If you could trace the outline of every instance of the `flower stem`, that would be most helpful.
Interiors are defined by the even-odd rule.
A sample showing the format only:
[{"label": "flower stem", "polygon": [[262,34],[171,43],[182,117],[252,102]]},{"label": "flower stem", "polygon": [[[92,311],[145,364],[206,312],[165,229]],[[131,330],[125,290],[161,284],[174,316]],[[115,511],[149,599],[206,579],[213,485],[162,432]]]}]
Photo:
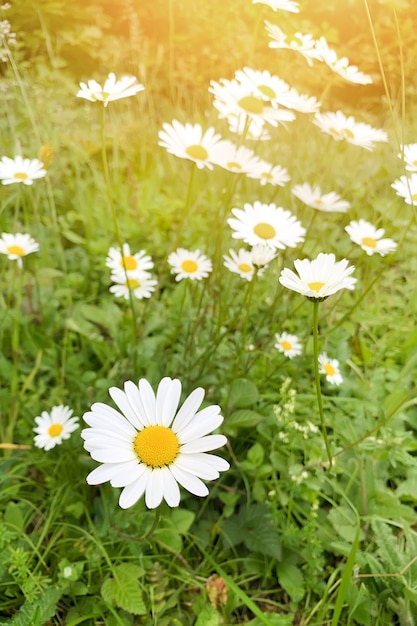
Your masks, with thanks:
[{"label": "flower stem", "polygon": [[143,540],[149,541],[153,535],[159,524],[160,518],[161,516],[160,511],[160,507],[155,508],[155,514],[154,519],[150,528],[146,533],[143,538]]},{"label": "flower stem", "polygon": [[313,342],[314,364],[315,384],[318,406],[321,428],[329,463],[329,470],[332,466],[332,456],[329,444],[326,425],[324,417],[322,397],[321,390],[318,357],[319,359],[318,338],[318,318],[319,302],[314,300],[313,305]]}]

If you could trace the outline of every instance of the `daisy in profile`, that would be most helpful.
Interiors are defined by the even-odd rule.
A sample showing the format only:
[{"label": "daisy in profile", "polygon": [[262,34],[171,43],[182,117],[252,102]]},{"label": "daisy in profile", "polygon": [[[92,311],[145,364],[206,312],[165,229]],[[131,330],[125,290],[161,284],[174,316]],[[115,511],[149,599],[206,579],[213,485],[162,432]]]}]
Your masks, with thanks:
[{"label": "daisy in profile", "polygon": [[281,99],[290,90],[290,86],[285,81],[274,75],[271,75],[269,71],[265,70],[254,70],[248,67],[235,71],[235,78],[239,83],[257,96],[269,103],[276,108],[280,107]]},{"label": "daisy in profile", "polygon": [[297,336],[284,332],[280,334],[275,334],[276,343],[274,344],[277,349],[287,357],[291,359],[296,356],[300,355],[302,351],[302,347]]},{"label": "daisy in profile", "polygon": [[269,36],[273,40],[268,43],[269,48],[280,49],[287,49],[296,51],[304,57],[309,65],[313,66],[313,60],[318,58],[319,54],[315,46],[316,42],[311,34],[304,34],[297,32],[292,35],[285,34],[277,25],[273,24],[266,20],[265,22],[265,26]]},{"label": "daisy in profile", "polygon": [[126,272],[128,276],[133,273],[147,271],[153,268],[154,265],[150,256],[149,257],[143,249],[137,253],[133,254],[132,255],[129,244],[123,243],[121,251],[120,248],[110,247],[106,261],[106,266],[110,268],[113,273],[119,273],[124,277]]},{"label": "daisy in profile", "polygon": [[0,253],[7,255],[8,260],[16,260],[19,268],[23,266],[22,260],[24,256],[39,250],[39,245],[30,235],[18,233],[16,234],[11,234],[3,232],[0,239]]},{"label": "daisy in profile", "polygon": [[3,185],[7,185],[15,183],[22,183],[25,185],[32,185],[35,179],[44,178],[48,172],[44,168],[44,163],[36,159],[28,159],[18,155],[13,158],[3,156],[0,161],[0,179]]},{"label": "daisy in profile", "polygon": [[287,169],[277,165],[273,165],[263,160],[259,159],[257,163],[253,165],[252,169],[247,172],[247,176],[250,178],[259,180],[262,186],[269,184],[276,186],[284,186],[290,179]]},{"label": "daisy in profile", "polygon": [[299,13],[299,5],[297,1],[291,0],[252,0],[252,3],[255,4],[259,3],[267,5],[275,11],[282,10],[294,13]]},{"label": "daisy in profile", "polygon": [[105,108],[110,102],[135,95],[139,92],[144,90],[144,86],[138,82],[135,76],[124,76],[117,80],[115,73],[109,73],[108,77],[105,82],[103,88],[99,83],[94,80],[89,80],[87,84],[83,82],[80,83],[80,89],[75,96],[93,102],[102,102]]},{"label": "daisy in profile", "polygon": [[255,274],[255,267],[252,259],[252,255],[251,251],[241,248],[237,252],[232,249],[229,250],[229,256],[225,255],[223,256],[224,262],[224,266],[233,273],[237,274],[241,277],[250,282]]},{"label": "daisy in profile", "polygon": [[235,217],[227,220],[229,225],[235,232],[232,233],[233,238],[241,239],[252,246],[259,244],[266,244],[273,248],[284,249],[287,247],[294,247],[304,240],[305,230],[297,219],[291,212],[273,204],[264,204],[256,200],[253,205],[249,204],[244,204],[244,209],[233,208],[232,212]]},{"label": "daisy in profile", "polygon": [[369,255],[377,253],[383,256],[391,252],[395,251],[397,247],[397,243],[388,238],[383,238],[385,231],[383,228],[377,229],[370,223],[360,218],[358,221],[353,221],[344,228],[349,235],[351,240],[358,245]]},{"label": "daisy in profile", "polygon": [[310,96],[306,94],[300,94],[295,88],[291,88],[288,93],[283,96],[281,100],[281,104],[286,107],[302,113],[316,113],[320,108],[321,104],[314,96]]},{"label": "daisy in profile", "polygon": [[150,273],[143,271],[144,272],[129,273],[127,280],[125,274],[119,271],[111,274],[111,279],[114,284],[108,290],[117,297],[122,297],[127,300],[130,298],[130,291],[134,297],[140,300],[150,298],[156,287],[157,281],[151,277]]},{"label": "daisy in profile", "polygon": [[401,146],[401,152],[397,154],[400,159],[404,160],[406,170],[412,172],[417,172],[417,143],[412,143],[410,144],[406,144]]},{"label": "daisy in profile", "polygon": [[220,135],[216,133],[213,127],[208,128],[204,133],[200,124],[193,124],[187,123],[184,125],[174,119],[171,124],[163,123],[163,130],[159,130],[159,145],[163,147],[170,153],[178,157],[194,161],[199,169],[208,168],[213,170],[213,160],[218,152],[222,150],[223,142]]},{"label": "daisy in profile", "polygon": [[367,150],[372,151],[375,147],[375,142],[388,142],[387,134],[381,129],[376,129],[365,123],[358,122],[351,116],[347,117],[339,110],[336,112],[316,113],[313,123],[320,128],[321,131],[332,136],[337,141],[345,141],[348,143],[362,147]]},{"label": "daisy in profile", "polygon": [[328,382],[335,385],[339,385],[343,382],[343,378],[340,372],[339,363],[338,359],[329,359],[326,352],[325,352],[318,356],[319,368],[319,372],[325,375]]},{"label": "daisy in profile", "polygon": [[251,248],[252,263],[258,268],[266,268],[271,261],[276,257],[276,250],[272,248],[266,244],[256,244]]},{"label": "daisy in profile", "polygon": [[50,413],[43,411],[40,416],[34,418],[37,425],[33,430],[36,434],[34,438],[34,445],[47,451],[62,443],[62,441],[68,439],[71,435],[79,426],[79,417],[71,417],[73,412],[68,406],[60,405],[52,407]]},{"label": "daisy in profile", "polygon": [[312,300],[317,300],[321,301],[340,290],[345,288],[351,290],[355,288],[356,278],[349,277],[354,270],[354,266],[349,266],[347,260],[336,261],[335,254],[320,253],[317,258],[311,261],[307,259],[301,260],[297,260],[293,263],[298,274],[287,268],[283,269],[280,276],[279,281],[283,286],[299,293]]},{"label": "daisy in profile", "polygon": [[168,263],[171,267],[171,273],[175,275],[175,280],[178,281],[188,278],[192,280],[201,280],[209,275],[212,270],[212,261],[199,251],[200,250],[190,251],[179,247],[176,251],[171,253],[168,258]]},{"label": "daisy in profile", "polygon": [[208,434],[220,426],[223,420],[219,406],[211,405],[199,410],[204,397],[204,389],[196,388],[178,409],[182,388],[180,380],[166,377],[159,383],[156,395],[147,379],[141,379],[137,385],[131,381],[124,383],[124,390],[114,387],[110,388],[109,393],[118,410],[100,402],[93,404],[90,411],[82,416],[88,427],[81,432],[85,448],[94,460],[101,464],[87,476],[87,483],[91,485],[101,484],[109,481],[112,486],[123,488],[119,500],[119,506],[124,509],[131,507],[144,495],[146,506],[151,509],[158,507],[164,499],[170,507],[178,507],[181,497],[179,484],[195,496],[205,497],[210,492],[202,480],[213,480],[219,477],[219,472],[229,469],[229,463],[219,456],[206,453],[225,445],[227,437],[217,434]]},{"label": "daisy in profile", "polygon": [[327,40],[323,37],[320,37],[315,46],[319,59],[325,63],[331,70],[347,81],[353,83],[365,85],[369,84],[373,82],[371,77],[359,71],[357,67],[349,64],[349,59],[346,57],[338,58],[336,52],[329,48]]},{"label": "daisy in profile", "polygon": [[398,196],[402,197],[407,204],[412,205],[417,205],[417,173],[411,173],[411,176],[402,176],[394,182],[391,186],[396,192]]},{"label": "daisy in profile", "polygon": [[222,141],[222,149],[216,153],[212,162],[216,165],[231,172],[238,173],[248,173],[259,164],[259,159],[256,155],[253,150],[242,145],[238,146],[227,140]]},{"label": "daisy in profile", "polygon": [[307,182],[303,184],[295,185],[292,190],[292,193],[305,204],[310,207],[323,212],[346,212],[351,206],[349,202],[341,199],[341,197],[335,192],[329,192],[323,195],[320,188],[317,184],[312,188]]}]

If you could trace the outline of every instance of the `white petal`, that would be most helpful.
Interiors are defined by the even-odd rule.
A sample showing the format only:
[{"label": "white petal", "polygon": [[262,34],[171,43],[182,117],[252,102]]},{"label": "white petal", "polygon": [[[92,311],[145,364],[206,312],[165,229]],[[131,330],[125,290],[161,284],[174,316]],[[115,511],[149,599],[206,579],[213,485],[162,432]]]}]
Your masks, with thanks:
[{"label": "white petal", "polygon": [[111,487],[124,487],[130,484],[142,476],[146,470],[146,466],[140,463],[137,459],[136,461],[130,461],[119,465],[119,471],[114,475],[110,481]]},{"label": "white petal", "polygon": [[109,391],[110,396],[121,411],[135,428],[142,429],[144,425],[140,418],[133,409],[129,401],[127,394],[120,389],[115,387],[111,387]]},{"label": "white petal", "polygon": [[149,480],[147,484],[145,495],[145,502],[147,507],[151,509],[155,508],[160,505],[164,495],[164,484],[163,469],[155,469],[150,472]]},{"label": "white petal", "polygon": [[187,443],[195,439],[202,437],[215,430],[223,421],[223,417],[219,412],[221,407],[215,406],[209,406],[196,414],[195,418],[185,427],[181,431],[176,433],[179,439],[181,444]]},{"label": "white petal", "polygon": [[163,378],[158,387],[156,398],[156,417],[158,424],[168,427],[171,423],[177,410],[181,393],[181,382],[177,379],[172,380],[169,378]]},{"label": "white petal", "polygon": [[209,491],[205,484],[197,477],[189,473],[184,471],[178,467],[174,463],[170,467],[170,471],[174,477],[186,490],[195,495],[203,497],[208,495]]},{"label": "white petal", "polygon": [[137,460],[137,457],[133,450],[129,453],[125,449],[119,448],[113,448],[97,449],[89,450],[86,448],[90,452],[90,456],[95,460],[102,463],[121,463],[133,460]]},{"label": "white petal", "polygon": [[192,420],[196,413],[203,400],[205,392],[203,388],[197,388],[187,397],[182,406],[178,412],[172,425],[172,430],[176,433],[183,428]]},{"label": "white petal", "polygon": [[164,492],[163,496],[165,500],[170,507],[177,507],[180,502],[180,492],[178,484],[174,477],[168,468],[164,468],[163,472],[164,486]]},{"label": "white petal", "polygon": [[91,472],[87,475],[86,482],[90,485],[95,485],[104,483],[111,480],[112,477],[118,472],[120,465],[119,463],[105,463],[97,467]]},{"label": "white petal", "polygon": [[221,447],[227,443],[227,438],[222,435],[209,435],[193,441],[192,441],[181,446],[180,453],[187,453],[206,452]]},{"label": "white petal", "polygon": [[127,396],[129,402],[138,418],[142,421],[145,426],[149,426],[151,423],[148,418],[143,404],[140,392],[138,386],[131,381],[127,381],[124,386],[124,389]]},{"label": "white petal", "polygon": [[138,501],[145,491],[151,472],[147,470],[135,481],[129,485],[125,487],[121,493],[119,500],[119,506],[124,509],[126,509],[134,505]]},{"label": "white petal", "polygon": [[139,382],[139,389],[141,398],[148,424],[156,424],[155,405],[155,395],[151,386],[146,379],[141,379]]}]

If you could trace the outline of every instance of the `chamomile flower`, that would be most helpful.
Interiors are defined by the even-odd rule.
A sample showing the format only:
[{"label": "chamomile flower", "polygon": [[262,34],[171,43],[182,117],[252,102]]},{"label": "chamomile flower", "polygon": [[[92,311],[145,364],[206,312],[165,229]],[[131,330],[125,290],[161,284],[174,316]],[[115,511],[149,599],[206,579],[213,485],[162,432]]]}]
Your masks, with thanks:
[{"label": "chamomile flower", "polygon": [[397,243],[388,238],[383,238],[385,231],[383,228],[378,229],[370,223],[360,218],[358,221],[353,221],[345,227],[346,232],[348,233],[352,241],[362,247],[363,250],[369,255],[376,253],[384,256],[390,252],[396,251]]},{"label": "chamomile flower", "polygon": [[53,407],[50,412],[43,411],[40,416],[35,417],[35,422],[37,425],[33,430],[36,434],[34,438],[34,445],[47,451],[62,443],[62,441],[68,439],[71,435],[79,426],[79,417],[71,417],[73,412],[68,406],[59,405]]},{"label": "chamomile flower", "polygon": [[241,248],[237,252],[232,249],[229,250],[229,256],[225,255],[223,256],[224,262],[224,266],[232,272],[237,274],[241,277],[250,282],[255,274],[255,267],[253,263],[251,251]]},{"label": "chamomile flower", "polygon": [[253,150],[242,145],[238,146],[227,140],[224,140],[222,144],[222,150],[217,152],[217,153],[213,159],[213,163],[218,166],[231,172],[238,173],[248,173],[259,164],[259,159],[256,155]]},{"label": "chamomile flower", "polygon": [[232,212],[235,217],[227,220],[231,228],[235,231],[232,236],[237,239],[241,239],[252,246],[259,244],[266,244],[273,248],[283,249],[287,247],[294,247],[304,240],[305,230],[297,219],[291,212],[273,204],[264,204],[256,200],[253,205],[246,203],[243,210],[238,208],[233,208]]},{"label": "chamomile flower", "polygon": [[80,84],[81,89],[77,92],[76,96],[92,102],[102,102],[105,108],[110,102],[135,95],[139,92],[144,90],[144,86],[138,82],[135,76],[123,76],[118,81],[114,73],[109,73],[103,87],[96,80],[90,80],[86,83],[82,82]]},{"label": "chamomile flower", "polygon": [[46,176],[47,172],[44,168],[44,163],[36,159],[29,159],[18,155],[13,158],[3,156],[0,161],[0,179],[3,185],[7,185],[15,183],[21,183],[25,185],[32,185],[35,179],[38,179]]},{"label": "chamomile flower", "polygon": [[252,262],[256,267],[261,268],[266,268],[271,261],[276,257],[276,251],[267,244],[255,244],[251,250]]},{"label": "chamomile flower", "polygon": [[319,368],[319,372],[325,375],[328,382],[335,385],[339,385],[343,382],[343,378],[340,372],[339,360],[333,359],[328,358],[327,353],[325,352],[318,356]]},{"label": "chamomile flower", "polygon": [[139,272],[146,272],[154,266],[151,257],[143,250],[140,251],[132,255],[129,244],[123,243],[121,251],[120,248],[110,247],[106,261],[106,266],[110,268],[113,273],[118,273],[124,276],[127,274],[127,276]]},{"label": "chamomile flower", "polygon": [[388,141],[387,134],[381,129],[376,129],[365,123],[356,122],[353,116],[346,117],[339,109],[338,112],[316,113],[313,123],[320,128],[322,132],[329,134],[337,141],[345,141],[348,143],[359,146],[371,151],[375,148],[375,143]]},{"label": "chamomile flower", "polygon": [[252,169],[246,173],[248,177],[259,180],[261,185],[270,184],[274,186],[283,186],[291,179],[286,169],[278,165],[272,165],[263,160],[259,159],[257,163],[253,165]]},{"label": "chamomile flower", "polygon": [[349,59],[346,57],[338,58],[336,52],[329,48],[327,41],[323,36],[316,43],[316,50],[318,54],[318,58],[326,64],[331,69],[342,78],[347,81],[353,83],[365,85],[369,84],[373,82],[371,77],[359,71],[357,67],[349,64]]},{"label": "chamomile flower", "polygon": [[317,258],[311,261],[307,259],[297,260],[294,263],[298,276],[291,270],[284,268],[281,273],[279,281],[283,286],[299,293],[312,300],[322,300],[342,289],[354,289],[356,278],[350,277],[355,268],[348,265],[349,262],[345,259],[337,262],[334,254],[320,253]]},{"label": "chamomile flower", "polygon": [[304,34],[297,32],[292,35],[285,34],[278,26],[267,21],[265,21],[265,26],[269,36],[273,40],[268,43],[269,48],[280,49],[287,49],[296,51],[304,57],[311,67],[313,64],[313,60],[318,58],[319,54],[315,46],[316,42],[311,34]]},{"label": "chamomile flower", "polygon": [[412,173],[408,176],[402,176],[398,179],[394,181],[391,186],[396,192],[398,196],[401,196],[407,204],[412,205],[417,205],[417,173]]},{"label": "chamomile flower", "polygon": [[299,13],[299,5],[297,1],[291,0],[252,0],[253,4],[259,3],[267,5],[275,11],[282,10],[294,13]]},{"label": "chamomile flower", "polygon": [[16,260],[19,267],[22,267],[22,258],[31,253],[39,250],[39,244],[30,235],[21,233],[13,234],[2,232],[0,240],[0,253],[7,255],[8,260]]},{"label": "chamomile flower", "polygon": [[295,88],[291,88],[288,93],[283,96],[281,100],[281,104],[286,107],[294,110],[298,112],[309,114],[310,113],[316,113],[320,108],[321,104],[314,96],[310,96],[306,94],[300,94]]},{"label": "chamomile flower", "polygon": [[130,291],[134,297],[140,300],[146,298],[150,298],[156,287],[157,281],[151,277],[150,273],[144,271],[130,272],[127,279],[124,273],[119,271],[111,273],[111,279],[114,284],[108,290],[117,297],[122,297],[127,300],[130,298]]},{"label": "chamomile flower", "polygon": [[417,172],[417,143],[412,143],[410,144],[406,144],[401,146],[401,152],[397,154],[399,158],[404,160],[406,170],[412,172]]},{"label": "chamomile flower", "polygon": [[178,157],[194,161],[199,169],[206,167],[209,169],[214,169],[212,163],[215,156],[222,147],[222,142],[221,137],[212,126],[204,132],[200,124],[195,124],[187,123],[184,125],[174,119],[171,124],[163,123],[163,130],[159,130],[159,145],[165,148],[169,153]]},{"label": "chamomile flower", "polygon": [[278,108],[281,102],[281,98],[290,91],[290,86],[285,81],[274,75],[271,75],[269,71],[265,70],[254,70],[248,67],[235,71],[235,79],[250,92],[256,96],[271,104],[272,107]]},{"label": "chamomile flower", "polygon": [[188,278],[192,280],[201,280],[209,275],[212,270],[212,261],[198,250],[191,251],[179,247],[176,251],[171,253],[168,258],[168,263],[171,267],[171,273],[175,275],[175,280],[178,281]]},{"label": "chamomile flower", "polygon": [[323,195],[320,188],[317,184],[312,188],[307,182],[303,184],[295,185],[292,190],[292,193],[305,204],[310,207],[323,212],[346,212],[351,206],[349,202],[341,199],[341,197],[335,192],[329,192]]},{"label": "chamomile flower", "polygon": [[125,382],[123,390],[113,387],[108,391],[118,410],[100,402],[94,403],[89,411],[82,417],[89,427],[81,432],[85,448],[94,460],[101,464],[87,476],[87,483],[91,485],[101,484],[109,481],[112,486],[123,488],[119,500],[120,507],[126,509],[132,506],[145,494],[145,505],[151,509],[158,507],[164,499],[170,507],[178,507],[181,497],[179,484],[195,496],[205,497],[210,492],[202,480],[213,480],[219,477],[219,472],[228,470],[229,464],[223,458],[206,453],[225,445],[227,439],[221,434],[208,434],[219,427],[223,420],[218,406],[211,405],[199,411],[205,391],[199,387],[190,394],[178,410],[182,386],[179,380],[166,377],[159,383],[156,395],[147,379],[141,379],[137,385],[131,381]]},{"label": "chamomile flower", "polygon": [[284,332],[280,334],[275,334],[276,343],[274,344],[277,349],[286,356],[291,359],[296,356],[300,355],[302,351],[302,347],[297,336]]}]

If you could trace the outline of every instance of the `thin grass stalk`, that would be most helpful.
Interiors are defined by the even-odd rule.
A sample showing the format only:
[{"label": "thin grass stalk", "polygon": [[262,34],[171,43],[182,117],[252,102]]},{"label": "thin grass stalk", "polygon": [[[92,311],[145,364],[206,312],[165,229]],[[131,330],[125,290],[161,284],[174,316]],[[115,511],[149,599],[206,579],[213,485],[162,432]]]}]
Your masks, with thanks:
[{"label": "thin grass stalk", "polygon": [[327,429],[324,416],[319,369],[319,360],[318,362],[319,354],[318,330],[319,308],[319,301],[313,301],[313,351],[314,365],[315,385],[317,400],[319,414],[322,434],[325,445],[329,463],[329,470],[332,466],[332,456],[329,444]]}]

